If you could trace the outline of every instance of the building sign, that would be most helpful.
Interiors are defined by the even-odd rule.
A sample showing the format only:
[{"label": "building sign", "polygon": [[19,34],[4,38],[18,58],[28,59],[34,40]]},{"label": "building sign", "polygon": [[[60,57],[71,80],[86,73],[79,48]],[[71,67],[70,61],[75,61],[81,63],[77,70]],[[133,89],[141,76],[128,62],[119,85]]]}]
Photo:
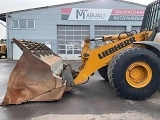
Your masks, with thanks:
[{"label": "building sign", "polygon": [[144,10],[128,9],[95,9],[79,8],[62,8],[61,10],[61,14],[62,20],[99,20],[116,21],[141,21],[143,20]]}]

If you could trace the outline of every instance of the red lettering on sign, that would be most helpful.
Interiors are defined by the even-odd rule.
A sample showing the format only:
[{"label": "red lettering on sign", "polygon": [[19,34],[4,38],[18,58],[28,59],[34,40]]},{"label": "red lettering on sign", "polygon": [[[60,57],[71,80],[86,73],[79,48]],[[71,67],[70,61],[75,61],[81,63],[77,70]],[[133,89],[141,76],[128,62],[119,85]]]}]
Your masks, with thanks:
[{"label": "red lettering on sign", "polygon": [[138,15],[136,16],[140,15],[144,15],[144,10],[128,9],[113,9],[111,14],[114,15]]}]

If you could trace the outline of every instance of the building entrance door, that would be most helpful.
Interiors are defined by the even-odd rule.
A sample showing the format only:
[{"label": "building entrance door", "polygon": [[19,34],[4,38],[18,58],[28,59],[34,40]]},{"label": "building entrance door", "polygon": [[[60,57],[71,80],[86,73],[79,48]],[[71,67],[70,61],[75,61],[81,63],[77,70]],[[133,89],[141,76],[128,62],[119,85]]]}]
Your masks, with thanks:
[{"label": "building entrance door", "polygon": [[74,50],[74,46],[72,45],[66,45],[66,59],[71,60],[73,60],[74,56],[73,58]]},{"label": "building entrance door", "polygon": [[69,55],[73,54],[73,50],[74,48],[73,47],[75,46],[71,45],[66,45],[66,52],[68,53],[65,53]]}]

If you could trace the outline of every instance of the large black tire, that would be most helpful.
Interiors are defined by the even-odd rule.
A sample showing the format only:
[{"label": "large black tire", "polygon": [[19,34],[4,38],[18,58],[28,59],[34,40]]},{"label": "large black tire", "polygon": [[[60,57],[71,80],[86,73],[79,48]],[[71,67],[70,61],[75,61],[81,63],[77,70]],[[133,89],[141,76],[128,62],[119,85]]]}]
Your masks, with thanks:
[{"label": "large black tire", "polygon": [[3,55],[0,55],[0,60],[2,56]]},{"label": "large black tire", "polygon": [[107,81],[109,81],[108,78],[107,72],[108,66],[109,65],[107,65],[103,67],[98,70],[98,72],[101,76],[102,77]]},{"label": "large black tire", "polygon": [[[153,52],[143,48],[131,48],[121,52],[115,56],[113,58],[110,63],[108,67],[108,75],[109,81],[111,84],[116,90],[120,96],[127,99],[138,100],[144,99],[150,96],[158,90],[160,83],[160,73],[159,75],[160,69],[160,58],[154,53]],[[148,76],[146,77],[142,77],[143,79],[141,80],[150,80],[143,86],[136,86],[136,87],[128,82],[128,77],[126,76],[129,69],[132,64],[138,63],[139,62],[145,64],[143,65],[148,65],[150,69],[145,69],[149,71],[150,72],[143,71],[144,76]],[[133,73],[137,76],[138,76],[139,73]],[[150,76],[148,75],[150,73],[152,74]],[[139,76],[141,77],[141,73]],[[139,67],[138,65],[137,69]],[[147,73],[147,75],[145,74],[146,73]]]}]

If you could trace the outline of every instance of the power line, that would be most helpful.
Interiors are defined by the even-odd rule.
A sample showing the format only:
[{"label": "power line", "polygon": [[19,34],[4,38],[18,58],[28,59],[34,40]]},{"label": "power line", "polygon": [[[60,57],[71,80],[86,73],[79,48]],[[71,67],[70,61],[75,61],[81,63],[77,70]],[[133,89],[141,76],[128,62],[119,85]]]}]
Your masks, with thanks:
[{"label": "power line", "polygon": [[1,25],[6,28],[6,26],[2,23],[0,22]]}]

